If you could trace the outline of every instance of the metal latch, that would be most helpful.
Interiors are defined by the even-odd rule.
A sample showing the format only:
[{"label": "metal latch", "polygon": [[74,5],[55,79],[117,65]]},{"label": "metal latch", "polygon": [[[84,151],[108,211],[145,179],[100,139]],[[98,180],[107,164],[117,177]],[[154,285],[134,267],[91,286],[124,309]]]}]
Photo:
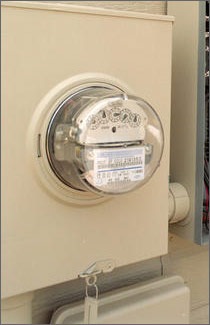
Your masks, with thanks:
[{"label": "metal latch", "polygon": [[115,267],[115,261],[112,259],[105,259],[107,260],[103,260],[97,261],[91,265],[85,270],[81,273],[80,272],[79,277],[84,278],[90,277],[94,275],[97,275],[101,273],[107,273],[113,271],[113,270]]},{"label": "metal latch", "polygon": [[[85,279],[86,287],[85,293],[84,310],[84,324],[97,324],[98,316],[98,305],[99,301],[98,298],[99,295],[97,283],[97,275],[101,273],[106,273],[110,272],[114,269],[115,265],[115,264],[114,260],[110,259],[106,259],[108,260],[101,260],[96,262],[89,266],[86,270],[79,274],[79,277]],[[95,288],[95,294],[94,296],[90,296],[88,290],[90,287]]]}]

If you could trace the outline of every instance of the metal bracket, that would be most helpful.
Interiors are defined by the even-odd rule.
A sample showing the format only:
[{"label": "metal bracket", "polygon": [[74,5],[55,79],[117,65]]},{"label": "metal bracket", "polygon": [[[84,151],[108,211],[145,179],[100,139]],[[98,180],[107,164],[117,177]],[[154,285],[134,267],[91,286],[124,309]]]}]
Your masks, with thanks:
[{"label": "metal bracket", "polygon": [[91,265],[85,270],[79,274],[80,279],[81,278],[85,278],[100,274],[101,273],[108,273],[112,271],[115,267],[115,261],[112,259],[106,259],[108,260],[103,260],[97,261]]}]

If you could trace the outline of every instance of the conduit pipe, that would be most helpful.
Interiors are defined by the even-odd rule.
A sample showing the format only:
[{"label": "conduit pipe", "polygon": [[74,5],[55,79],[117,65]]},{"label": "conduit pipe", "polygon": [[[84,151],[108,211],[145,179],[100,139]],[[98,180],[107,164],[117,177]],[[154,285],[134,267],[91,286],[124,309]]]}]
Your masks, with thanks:
[{"label": "conduit pipe", "polygon": [[169,212],[168,217],[170,225],[171,224],[179,222],[187,217],[188,211],[189,213],[190,201],[189,196],[184,186],[178,183],[170,183],[169,186]]}]

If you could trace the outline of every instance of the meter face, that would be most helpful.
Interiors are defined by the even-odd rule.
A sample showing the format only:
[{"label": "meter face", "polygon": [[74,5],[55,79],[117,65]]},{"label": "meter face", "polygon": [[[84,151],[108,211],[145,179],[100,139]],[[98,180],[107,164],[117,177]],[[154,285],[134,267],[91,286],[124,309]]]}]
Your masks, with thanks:
[{"label": "meter face", "polygon": [[103,195],[116,195],[131,191],[147,182],[154,172],[159,164],[163,149],[163,132],[160,120],[155,112],[150,105],[141,99],[127,94],[120,90],[107,85],[107,87],[98,85],[100,86],[85,87],[79,91],[75,92],[58,105],[50,121],[47,132],[46,141],[46,148],[48,160],[52,170],[62,183],[76,190],[92,192]]}]

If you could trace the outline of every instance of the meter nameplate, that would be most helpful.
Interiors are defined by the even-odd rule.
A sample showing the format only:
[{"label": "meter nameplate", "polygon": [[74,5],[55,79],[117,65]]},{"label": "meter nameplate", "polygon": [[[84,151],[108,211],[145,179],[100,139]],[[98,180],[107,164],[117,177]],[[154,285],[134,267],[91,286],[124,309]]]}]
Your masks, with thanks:
[{"label": "meter nameplate", "polygon": [[94,157],[93,183],[94,186],[99,187],[118,183],[120,189],[120,184],[124,183],[137,182],[144,179],[145,165],[145,147],[135,147],[137,148],[100,149],[96,149],[93,151]]}]

